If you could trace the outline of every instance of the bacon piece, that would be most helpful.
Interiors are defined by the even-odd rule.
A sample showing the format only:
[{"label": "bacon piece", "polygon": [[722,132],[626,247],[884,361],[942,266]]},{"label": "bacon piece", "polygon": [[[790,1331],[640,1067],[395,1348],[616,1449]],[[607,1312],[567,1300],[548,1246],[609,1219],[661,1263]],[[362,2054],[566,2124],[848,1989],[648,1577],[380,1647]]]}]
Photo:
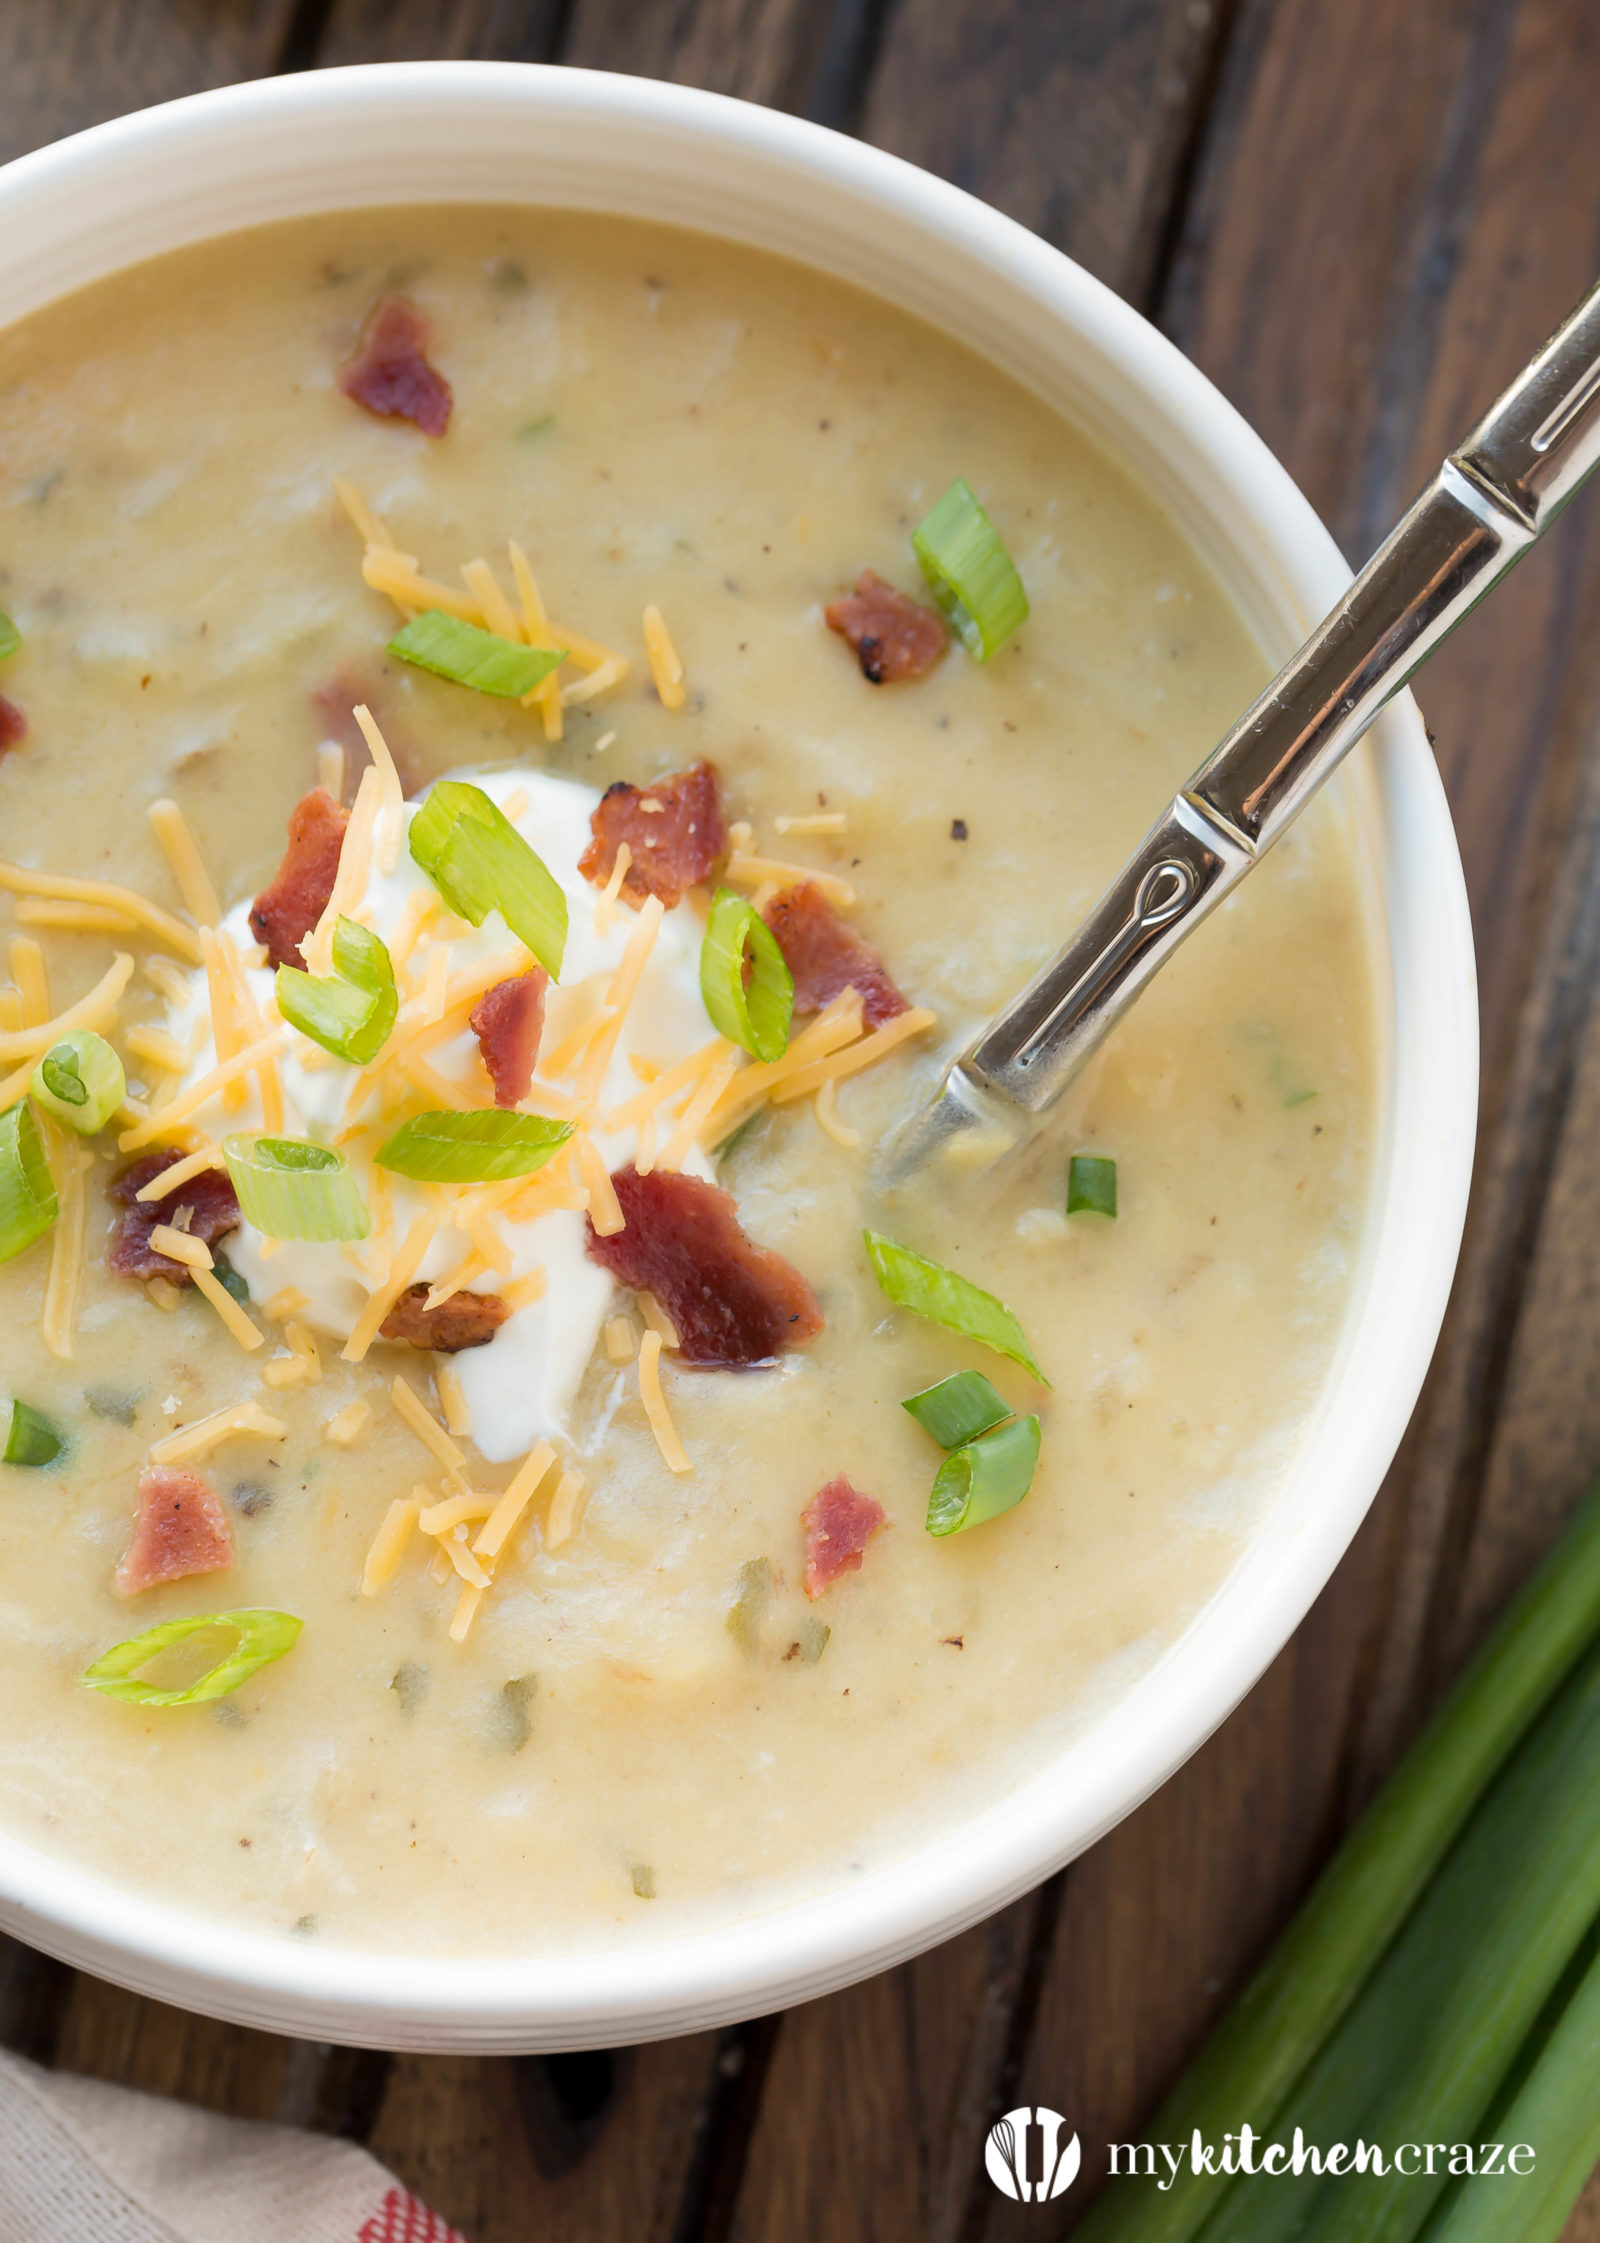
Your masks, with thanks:
[{"label": "bacon piece", "polygon": [[4,696],[0,694],[0,756],[26,739],[28,732],[28,723],[23,710]]},{"label": "bacon piece", "polygon": [[208,1481],[198,1472],[168,1467],[149,1467],[142,1472],[138,1482],[133,1540],[116,1570],[112,1583],[118,1595],[129,1598],[159,1584],[232,1567],[235,1557],[232,1535],[223,1507]]},{"label": "bacon piece", "polygon": [[528,971],[493,985],[479,1001],[470,1015],[470,1026],[479,1044],[499,1107],[516,1107],[529,1093],[542,1034],[548,974],[537,965]]},{"label": "bacon piece", "polygon": [[843,1573],[860,1570],[865,1549],[872,1536],[887,1523],[886,1513],[876,1499],[860,1494],[842,1474],[820,1489],[800,1515],[805,1532],[806,1566],[804,1584],[807,1597],[814,1600]]},{"label": "bacon piece", "polygon": [[844,637],[856,653],[863,675],[874,684],[919,678],[932,669],[946,648],[947,632],[940,614],[909,597],[869,568],[860,571],[854,591],[829,603],[823,612],[828,627]]},{"label": "bacon piece", "polygon": [[319,921],[333,892],[349,813],[319,786],[300,798],[288,821],[289,845],[273,881],[256,899],[248,916],[252,932],[266,948],[270,966],[303,966],[302,943]]},{"label": "bacon piece", "polygon": [[338,377],[340,390],[377,416],[406,418],[431,438],[443,437],[449,425],[453,401],[450,384],[428,363],[425,353],[432,334],[432,323],[414,302],[400,294],[381,297],[365,318],[355,353],[340,366]]},{"label": "bacon piece", "polygon": [[590,818],[593,839],[579,861],[579,868],[593,883],[603,886],[612,874],[620,844],[627,842],[632,856],[620,892],[637,905],[654,894],[671,910],[687,888],[706,878],[728,849],[717,768],[705,759],[642,790],[624,781],[611,785]]},{"label": "bacon piece", "polygon": [[231,1182],[225,1172],[209,1169],[201,1171],[163,1199],[141,1203],[136,1194],[185,1155],[170,1149],[147,1154],[117,1175],[108,1186],[108,1197],[122,1210],[112,1229],[107,1255],[108,1267],[117,1275],[146,1280],[160,1276],[179,1286],[193,1283],[190,1268],[150,1248],[150,1232],[160,1224],[183,1230],[209,1246],[238,1227],[242,1214]]},{"label": "bacon piece", "polygon": [[624,1229],[602,1238],[588,1223],[587,1253],[626,1286],[655,1295],[679,1334],[679,1360],[701,1368],[749,1368],[769,1365],[786,1349],[811,1339],[824,1326],[820,1308],[807,1280],[777,1253],[753,1243],[743,1231],[730,1193],[683,1172],[656,1170],[642,1177],[631,1163],[611,1177],[624,1217]]},{"label": "bacon piece", "polygon": [[839,918],[819,888],[809,881],[780,892],[767,906],[764,917],[790,969],[795,984],[794,1009],[801,1016],[821,1011],[842,991],[853,986],[862,996],[864,1026],[874,1029],[909,1009],[908,1003],[887,972],[881,954],[855,929]]},{"label": "bacon piece", "polygon": [[430,1310],[426,1305],[431,1286],[417,1282],[401,1293],[379,1329],[382,1338],[408,1343],[418,1349],[451,1354],[487,1344],[512,1311],[498,1294],[461,1290]]}]

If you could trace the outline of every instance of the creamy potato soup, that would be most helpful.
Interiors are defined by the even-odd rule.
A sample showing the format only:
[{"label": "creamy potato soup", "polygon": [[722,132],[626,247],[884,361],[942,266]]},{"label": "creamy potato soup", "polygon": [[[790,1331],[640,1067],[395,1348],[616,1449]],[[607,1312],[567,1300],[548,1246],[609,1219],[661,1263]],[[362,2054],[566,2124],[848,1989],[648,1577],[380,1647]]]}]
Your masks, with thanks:
[{"label": "creamy potato soup", "polygon": [[610,220],[493,208],[352,213],[205,244],[93,287],[0,335],[0,921],[10,966],[0,997],[0,1822],[9,1834],[184,1907],[313,1940],[466,1955],[654,1935],[826,1888],[993,1800],[1128,1689],[1213,1593],[1282,1483],[1330,1368],[1360,1251],[1375,1127],[1373,977],[1357,847],[1342,793],[1323,800],[1145,996],[1026,1155],[981,1182],[878,1190],[876,1153],[956,1050],[1062,941],[1173,788],[1262,682],[1261,653],[1151,493],[987,363],[819,275],[712,241]]}]

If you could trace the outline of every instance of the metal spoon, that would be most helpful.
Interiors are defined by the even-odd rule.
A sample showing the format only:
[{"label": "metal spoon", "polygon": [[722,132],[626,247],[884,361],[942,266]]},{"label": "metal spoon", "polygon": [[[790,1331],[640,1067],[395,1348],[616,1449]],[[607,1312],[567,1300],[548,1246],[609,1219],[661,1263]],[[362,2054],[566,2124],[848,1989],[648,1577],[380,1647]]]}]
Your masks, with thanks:
[{"label": "metal spoon", "polygon": [[1178,794],[1067,945],[950,1066],[936,1095],[886,1142],[881,1180],[892,1189],[935,1162],[948,1170],[980,1170],[1029,1139],[1103,1038],[1186,936],[1238,884],[1295,819],[1392,697],[1549,525],[1600,462],[1600,291],[1598,284],[1450,457],[1336,606]]}]

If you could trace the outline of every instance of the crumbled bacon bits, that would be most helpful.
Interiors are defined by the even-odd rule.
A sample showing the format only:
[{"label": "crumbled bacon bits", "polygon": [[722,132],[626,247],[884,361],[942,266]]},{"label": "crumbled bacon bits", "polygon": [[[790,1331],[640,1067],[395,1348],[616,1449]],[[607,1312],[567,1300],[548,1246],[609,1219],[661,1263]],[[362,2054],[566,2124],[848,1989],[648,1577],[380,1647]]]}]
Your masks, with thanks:
[{"label": "crumbled bacon bits", "polygon": [[493,985],[478,1002],[470,1016],[470,1026],[477,1039],[498,1107],[513,1108],[529,1095],[542,1034],[548,974],[537,965],[529,971]]},{"label": "crumbled bacon bits", "polygon": [[713,764],[703,760],[642,790],[624,781],[612,784],[591,816],[592,841],[579,861],[579,868],[593,883],[603,886],[611,875],[622,843],[629,845],[631,858],[620,892],[636,905],[655,894],[671,910],[686,890],[707,878],[727,852],[728,838],[721,807],[719,777]]},{"label": "crumbled bacon bits", "polygon": [[234,1545],[226,1514],[210,1483],[198,1472],[170,1467],[151,1467],[142,1472],[138,1484],[133,1539],[113,1578],[116,1593],[127,1598],[166,1582],[226,1569],[234,1563]]},{"label": "crumbled bacon bits", "polygon": [[4,696],[0,694],[0,756],[23,742],[28,735],[28,722],[21,708]]},{"label": "crumbled bacon bits", "polygon": [[860,1570],[865,1549],[874,1534],[887,1523],[886,1513],[876,1499],[860,1494],[842,1474],[819,1490],[800,1515],[805,1535],[806,1566],[804,1584],[808,1598],[815,1599],[845,1572]]},{"label": "crumbled bacon bits", "polygon": [[430,1308],[426,1305],[431,1287],[418,1282],[401,1293],[379,1329],[383,1339],[407,1343],[418,1349],[451,1354],[487,1344],[511,1312],[500,1295],[463,1290]]},{"label": "crumbled bacon bits", "polygon": [[428,361],[425,353],[432,336],[432,323],[414,302],[402,295],[392,294],[380,298],[366,317],[354,354],[338,369],[340,390],[377,416],[407,419],[426,435],[437,439],[447,432],[454,398],[449,384]]},{"label": "crumbled bacon bits", "polygon": [[875,1028],[909,1010],[908,1003],[889,975],[879,952],[837,914],[816,885],[807,882],[780,892],[768,905],[763,916],[787,963],[795,984],[794,1009],[801,1016],[821,1011],[846,988],[855,987],[862,997],[864,1026]]},{"label": "crumbled bacon bits", "polygon": [[588,1225],[587,1253],[624,1285],[652,1295],[665,1311],[679,1338],[679,1361],[700,1368],[750,1368],[772,1364],[781,1353],[814,1337],[824,1326],[820,1308],[807,1280],[776,1252],[759,1246],[743,1232],[732,1195],[716,1186],[682,1172],[656,1170],[642,1177],[630,1163],[611,1178],[624,1218],[623,1229],[602,1237]]},{"label": "crumbled bacon bits", "polygon": [[932,669],[948,644],[946,626],[938,613],[911,598],[867,567],[858,576],[854,591],[829,603],[823,612],[828,627],[845,638],[855,652],[863,675],[874,684],[919,678]]},{"label": "crumbled bacon bits", "polygon": [[302,944],[319,922],[333,891],[349,813],[320,786],[300,798],[288,821],[289,844],[272,883],[256,898],[249,915],[252,934],[266,947],[268,965],[303,967]]},{"label": "crumbled bacon bits", "polygon": [[141,1202],[137,1193],[184,1156],[171,1149],[149,1153],[118,1174],[107,1187],[109,1199],[121,1210],[113,1226],[107,1250],[107,1264],[114,1274],[144,1280],[161,1277],[176,1285],[193,1284],[190,1268],[150,1248],[151,1232],[160,1224],[182,1230],[209,1246],[238,1227],[242,1216],[229,1176],[219,1170],[203,1170],[163,1199]]}]

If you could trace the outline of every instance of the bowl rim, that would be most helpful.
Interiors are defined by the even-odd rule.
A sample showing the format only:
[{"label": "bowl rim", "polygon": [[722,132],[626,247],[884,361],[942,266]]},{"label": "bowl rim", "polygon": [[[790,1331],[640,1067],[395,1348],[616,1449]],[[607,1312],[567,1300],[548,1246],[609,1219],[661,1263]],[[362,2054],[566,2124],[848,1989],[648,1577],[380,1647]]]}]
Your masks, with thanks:
[{"label": "bowl rim", "polygon": [[[665,2037],[806,2000],[910,1957],[1005,1905],[1114,1826],[1200,1746],[1286,1644],[1366,1514],[1411,1414],[1444,1312],[1471,1181],[1477,1090],[1476,990],[1465,888],[1444,792],[1410,695],[1392,704],[1362,750],[1380,811],[1394,1025],[1386,1160],[1375,1173],[1366,1287],[1303,1449],[1340,1442],[1337,1499],[1256,1533],[1214,1597],[1113,1709],[998,1801],[851,1882],[655,1940],[517,1956],[435,1958],[334,1948],[197,1916],[0,1834],[0,1925],[40,1948],[148,1994],[264,2029],[401,2048],[535,2049]],[[1049,315],[1138,403],[1131,410],[1190,458],[1190,484],[1236,509],[1258,582],[1276,580],[1281,610],[1307,624],[1336,598],[1351,574],[1312,508],[1260,438],[1164,336],[1076,264],[1008,218],[903,160],[794,117],[681,85],[547,65],[427,62],[363,66],[223,87],[117,119],[25,156],[0,170],[1,239],[78,243],[59,208],[90,190],[115,214],[118,187],[266,144],[286,132],[412,131],[429,119],[476,120],[489,140],[503,126],[599,127],[661,165],[675,144],[713,150],[728,166],[787,175],[800,195],[874,211],[945,245],[976,292],[984,272],[1030,316]],[[307,209],[450,201],[550,202],[551,195],[430,193],[421,149],[418,192],[324,198]],[[0,275],[38,303],[67,291],[28,249],[0,253]],[[159,253],[172,239],[127,256],[117,247],[134,213],[66,286]],[[1362,1379],[1366,1416],[1334,1425],[1334,1390]],[[198,216],[185,240],[233,232]],[[703,230],[752,239],[733,222]]]}]

